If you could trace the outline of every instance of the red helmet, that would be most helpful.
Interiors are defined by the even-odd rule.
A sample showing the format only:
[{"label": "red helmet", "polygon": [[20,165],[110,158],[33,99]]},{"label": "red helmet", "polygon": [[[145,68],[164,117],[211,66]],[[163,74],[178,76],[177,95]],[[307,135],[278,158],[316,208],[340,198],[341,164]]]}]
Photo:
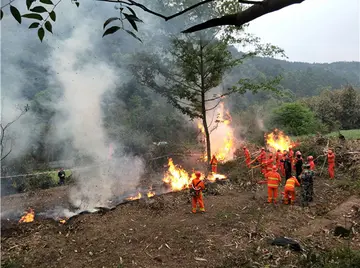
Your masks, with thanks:
[{"label": "red helmet", "polygon": [[328,152],[330,154],[332,154],[333,153],[331,149],[329,149]]},{"label": "red helmet", "polygon": [[296,155],[301,155],[301,153],[302,152],[298,151],[297,150]]},{"label": "red helmet", "polygon": [[244,151],[247,147],[245,146],[243,147]]},{"label": "red helmet", "polygon": [[262,146],[261,151],[264,151],[266,149],[263,147]]},{"label": "red helmet", "polygon": [[202,175],[200,171],[196,171],[195,173],[196,177],[200,177]]},{"label": "red helmet", "polygon": [[310,155],[310,157],[309,155],[307,159],[309,160],[313,160],[313,156]]},{"label": "red helmet", "polygon": [[273,165],[272,169],[273,171],[277,171],[277,169],[278,169],[276,165]]}]

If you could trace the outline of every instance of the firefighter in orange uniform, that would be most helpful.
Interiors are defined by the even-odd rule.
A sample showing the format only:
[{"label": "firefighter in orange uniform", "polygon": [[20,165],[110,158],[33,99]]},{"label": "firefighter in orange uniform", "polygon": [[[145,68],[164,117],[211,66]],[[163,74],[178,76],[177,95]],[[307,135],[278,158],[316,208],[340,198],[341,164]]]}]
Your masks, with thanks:
[{"label": "firefighter in orange uniform", "polygon": [[277,168],[279,169],[281,165],[280,159],[281,160],[283,154],[282,154],[280,149],[278,150],[277,150],[275,158]]},{"label": "firefighter in orange uniform", "polygon": [[268,189],[268,203],[270,203],[274,202],[275,205],[277,203],[278,191],[278,187],[281,182],[281,177],[279,173],[277,171],[277,167],[274,165],[272,168],[272,170],[267,172],[265,176],[267,181]]},{"label": "firefighter in orange uniform", "polygon": [[307,161],[308,159],[308,163],[310,166],[310,170],[314,171],[315,169],[315,162],[314,164],[313,156],[308,156]]},{"label": "firefighter in orange uniform", "polygon": [[291,147],[289,147],[289,151],[288,154],[292,168],[293,168],[294,162],[294,153]]},{"label": "firefighter in orange uniform", "polygon": [[218,163],[217,159],[215,155],[213,155],[211,161],[210,160],[211,168],[213,173],[217,173],[217,163]]},{"label": "firefighter in orange uniform", "polygon": [[300,184],[296,178],[297,177],[293,176],[288,179],[287,180],[284,189],[284,204],[288,204],[289,203],[289,199],[291,200],[291,204],[293,204],[295,200],[295,186],[300,186]]},{"label": "firefighter in orange uniform", "polygon": [[273,160],[273,155],[271,152],[268,156],[268,157],[266,161],[267,172],[268,171],[273,169],[274,162],[273,164],[274,158]]},{"label": "firefighter in orange uniform", "polygon": [[195,174],[196,177],[194,178],[189,186],[191,197],[192,195],[192,213],[196,213],[197,209],[197,203],[199,204],[199,208],[200,212],[205,212],[205,211],[202,192],[205,188],[205,186],[204,182],[200,179],[201,175],[202,174],[198,171],[196,171]]},{"label": "firefighter in orange uniform", "polygon": [[249,150],[248,151],[247,147],[244,146],[243,148],[244,152],[245,159],[247,167],[250,168],[251,160],[251,156]]},{"label": "firefighter in orange uniform", "polygon": [[265,175],[266,171],[266,154],[264,146],[262,149],[261,147],[261,152],[259,156],[257,157],[257,161],[258,161],[261,167],[261,173]]},{"label": "firefighter in orange uniform", "polygon": [[335,175],[335,169],[334,171],[335,165],[335,155],[332,150],[329,149],[327,154],[328,166],[328,170],[330,179],[334,179]]}]

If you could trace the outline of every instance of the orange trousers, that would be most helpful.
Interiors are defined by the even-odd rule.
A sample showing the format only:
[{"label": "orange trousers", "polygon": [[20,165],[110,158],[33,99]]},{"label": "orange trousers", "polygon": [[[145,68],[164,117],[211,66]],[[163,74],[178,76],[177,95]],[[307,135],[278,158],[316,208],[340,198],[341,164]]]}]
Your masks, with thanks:
[{"label": "orange trousers", "polygon": [[335,165],[332,163],[331,162],[328,166],[328,170],[330,179],[334,179],[335,173],[335,169],[334,171]]},{"label": "orange trousers", "polygon": [[268,203],[272,203],[273,200],[275,204],[277,202],[278,192],[278,188],[276,187],[277,188],[273,187],[268,187]]},{"label": "orange trousers", "polygon": [[199,210],[202,212],[206,211],[205,210],[204,205],[202,192],[200,192],[198,196],[193,196],[192,199],[192,212],[195,213],[196,213],[197,209],[197,204],[199,204]]},{"label": "orange trousers", "polygon": [[249,169],[250,167],[251,159],[250,158],[246,158],[246,164]]},{"label": "orange trousers", "polygon": [[289,203],[289,197],[290,195],[291,204],[293,204],[295,200],[295,189],[289,188],[285,188],[284,191],[284,203],[287,204]]},{"label": "orange trousers", "polygon": [[212,170],[213,173],[217,173],[217,165],[213,165],[211,166]]}]

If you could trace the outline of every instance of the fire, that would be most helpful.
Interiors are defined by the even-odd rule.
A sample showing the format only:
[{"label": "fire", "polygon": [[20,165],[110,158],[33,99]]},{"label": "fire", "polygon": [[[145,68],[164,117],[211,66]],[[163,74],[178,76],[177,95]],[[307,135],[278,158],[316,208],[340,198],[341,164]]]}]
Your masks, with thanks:
[{"label": "fire", "polygon": [[214,173],[212,173],[208,175],[207,180],[211,182],[215,182],[218,178],[218,180],[223,180],[227,178],[225,175]]},{"label": "fire", "polygon": [[32,222],[34,221],[35,213],[33,209],[31,208],[29,208],[27,212],[26,211],[24,215],[23,215],[19,221],[19,223],[25,223],[23,222],[29,223],[27,222]]},{"label": "fire", "polygon": [[66,223],[66,219],[59,219],[59,223],[64,224]]},{"label": "fire", "polygon": [[137,195],[126,198],[126,200],[127,200],[131,201],[140,199],[142,196],[140,192],[138,192]]},{"label": "fire", "polygon": [[174,191],[179,191],[188,188],[188,186],[191,181],[188,173],[183,169],[180,166],[174,165],[172,158],[168,158],[168,170],[165,175],[163,179],[163,182],[170,185],[173,192]]},{"label": "fire", "polygon": [[[209,132],[211,133],[210,138],[212,150],[218,161],[221,162],[233,159],[233,154],[235,150],[234,146],[235,142],[234,134],[234,130],[231,126],[232,119],[229,111],[225,110],[224,104],[222,102],[216,112],[217,112],[217,117],[215,121],[216,125],[213,127],[211,127],[211,122]],[[198,121],[197,125],[201,132],[202,136],[201,142],[206,146],[205,132],[204,127],[201,121]],[[207,157],[206,152],[202,158],[205,161],[207,161]]]},{"label": "fire", "polygon": [[284,134],[281,130],[275,129],[273,132],[266,135],[265,136],[266,142],[267,144],[270,148],[269,149],[274,152],[278,150],[285,151],[289,150],[290,147],[295,147],[296,145],[288,136]]},{"label": "fire", "polygon": [[155,196],[155,192],[154,191],[150,191],[147,193],[147,197],[150,198],[154,196]]}]

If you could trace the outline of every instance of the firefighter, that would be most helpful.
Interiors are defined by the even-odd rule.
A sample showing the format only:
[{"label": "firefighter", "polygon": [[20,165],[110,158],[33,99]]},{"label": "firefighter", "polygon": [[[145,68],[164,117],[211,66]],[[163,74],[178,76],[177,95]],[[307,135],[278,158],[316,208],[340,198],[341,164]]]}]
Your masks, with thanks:
[{"label": "firefighter", "polygon": [[294,151],[293,153],[292,147],[289,147],[289,151],[288,154],[291,164],[292,165],[293,165],[294,155]]},{"label": "firefighter", "polygon": [[274,162],[273,155],[271,152],[268,156],[267,161],[266,159],[266,163],[267,171],[274,169],[273,168],[274,163],[272,162]]},{"label": "firefighter", "polygon": [[285,149],[281,155],[280,164],[279,162],[281,174],[284,178],[285,174],[284,164],[283,164],[286,158],[287,152],[286,153]]},{"label": "firefighter", "polygon": [[266,171],[266,154],[264,146],[262,149],[261,147],[261,152],[259,156],[257,157],[257,161],[258,161],[261,167],[261,173],[265,175]]},{"label": "firefighter", "polygon": [[300,151],[297,151],[296,154],[295,161],[295,165],[296,177],[299,182],[299,177],[302,172],[303,162],[302,156]]},{"label": "firefighter", "polygon": [[286,154],[288,153],[284,154],[284,159],[281,160],[281,161],[283,164],[285,176],[285,181],[291,177],[292,175],[292,167],[289,156]]},{"label": "firefighter", "polygon": [[63,168],[60,168],[59,172],[58,173],[59,181],[59,185],[64,185],[65,183],[65,172]]},{"label": "firefighter", "polygon": [[247,167],[250,168],[251,160],[251,156],[249,151],[246,146],[243,147],[245,159]]},{"label": "firefighter", "polygon": [[278,187],[281,182],[281,177],[279,173],[277,171],[277,167],[274,165],[271,170],[266,173],[265,176],[267,181],[268,189],[268,203],[270,203],[274,202],[275,205],[277,202],[278,191]]},{"label": "firefighter", "polygon": [[217,159],[215,155],[213,155],[211,161],[210,160],[211,168],[213,173],[217,173],[217,163],[218,163]]},{"label": "firefighter", "polygon": [[303,167],[304,167],[304,169],[300,177],[301,181],[302,189],[302,204],[306,206],[308,205],[308,203],[313,201],[313,180],[315,175],[313,171],[311,170],[310,169],[310,165],[309,163],[305,163]]},{"label": "firefighter", "polygon": [[329,149],[327,154],[328,168],[329,175],[330,179],[334,179],[335,175],[335,170],[334,172],[335,166],[335,155],[331,149]]},{"label": "firefighter", "polygon": [[289,203],[293,204],[294,203],[296,194],[295,193],[295,186],[300,186],[300,184],[296,178],[296,177],[293,176],[288,179],[287,180],[284,189],[284,204],[288,204],[290,198],[291,202]]},{"label": "firefighter", "polygon": [[278,149],[276,153],[275,162],[276,160],[276,165],[278,169],[280,168],[281,164],[280,160],[282,159],[282,154],[280,149]]},{"label": "firefighter", "polygon": [[204,182],[200,179],[201,175],[202,174],[198,171],[196,171],[195,174],[195,178],[194,178],[189,186],[191,197],[192,195],[192,213],[196,213],[197,211],[197,203],[199,204],[199,208],[200,212],[204,213],[205,211],[202,192],[205,188],[205,186]]},{"label": "firefighter", "polygon": [[307,159],[309,166],[310,164],[310,170],[314,171],[315,169],[315,164],[313,158],[314,157],[310,155],[310,157],[309,155]]}]

